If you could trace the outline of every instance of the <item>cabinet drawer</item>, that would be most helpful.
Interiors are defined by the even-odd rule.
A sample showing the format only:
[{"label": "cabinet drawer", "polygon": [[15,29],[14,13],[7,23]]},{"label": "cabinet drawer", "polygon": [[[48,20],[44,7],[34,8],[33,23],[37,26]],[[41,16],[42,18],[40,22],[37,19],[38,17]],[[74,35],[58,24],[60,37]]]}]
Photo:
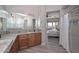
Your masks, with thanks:
[{"label": "cabinet drawer", "polygon": [[29,38],[35,37],[35,34],[31,33],[33,34],[29,34]]},{"label": "cabinet drawer", "polygon": [[29,36],[25,34],[22,35],[19,35],[19,38],[27,38]]}]

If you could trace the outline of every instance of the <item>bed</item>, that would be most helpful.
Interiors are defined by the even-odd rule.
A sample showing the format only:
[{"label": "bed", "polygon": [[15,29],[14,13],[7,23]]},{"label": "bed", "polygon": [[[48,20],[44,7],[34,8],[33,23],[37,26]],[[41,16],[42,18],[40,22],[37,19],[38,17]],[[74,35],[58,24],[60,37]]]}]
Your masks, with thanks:
[{"label": "bed", "polygon": [[59,37],[59,31],[49,30],[48,29],[47,34],[48,36]]}]

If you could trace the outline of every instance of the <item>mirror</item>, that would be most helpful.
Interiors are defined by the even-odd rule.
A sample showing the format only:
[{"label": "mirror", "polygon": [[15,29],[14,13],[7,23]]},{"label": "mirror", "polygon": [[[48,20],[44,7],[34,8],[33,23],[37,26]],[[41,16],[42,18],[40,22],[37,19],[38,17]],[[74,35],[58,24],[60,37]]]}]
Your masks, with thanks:
[{"label": "mirror", "polygon": [[2,30],[2,28],[3,18],[0,18],[0,30]]},{"label": "mirror", "polygon": [[6,26],[6,30],[8,33],[12,33],[25,32],[31,32],[40,31],[40,18],[37,18],[37,19],[32,16],[29,15],[25,16],[20,15],[16,15],[16,14],[16,13],[12,15],[14,16],[10,16],[8,17],[6,22],[7,22]]},{"label": "mirror", "polygon": [[8,19],[1,17],[0,18],[0,39],[2,35],[3,36],[5,33],[6,35],[6,20]]}]

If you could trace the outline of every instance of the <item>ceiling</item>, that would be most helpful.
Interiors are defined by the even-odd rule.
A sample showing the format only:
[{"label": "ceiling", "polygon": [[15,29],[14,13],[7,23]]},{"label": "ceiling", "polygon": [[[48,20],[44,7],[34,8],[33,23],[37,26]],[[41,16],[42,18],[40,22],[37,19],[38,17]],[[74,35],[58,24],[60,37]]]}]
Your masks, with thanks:
[{"label": "ceiling", "polygon": [[[18,13],[29,14],[33,15],[33,14],[37,15],[39,12],[40,6],[44,6],[42,5],[6,5],[4,6],[7,11],[10,12],[14,12]],[[59,5],[45,5],[46,9],[46,12],[50,11],[59,10],[61,10],[59,9],[63,6]]]},{"label": "ceiling", "polygon": [[49,12],[59,10],[61,9],[63,5],[46,5],[46,11]]}]

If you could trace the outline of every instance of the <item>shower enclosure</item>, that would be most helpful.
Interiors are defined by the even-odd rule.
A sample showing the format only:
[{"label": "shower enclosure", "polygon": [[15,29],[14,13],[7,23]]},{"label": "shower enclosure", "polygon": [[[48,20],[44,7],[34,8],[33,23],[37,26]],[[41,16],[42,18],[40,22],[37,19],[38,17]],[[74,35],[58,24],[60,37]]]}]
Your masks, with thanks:
[{"label": "shower enclosure", "polygon": [[74,11],[70,13],[69,20],[69,44],[70,52],[75,53],[79,53],[79,6],[77,9],[76,7]]},{"label": "shower enclosure", "polygon": [[70,21],[69,30],[69,34],[70,36],[69,35],[70,43],[70,51],[73,52],[79,52],[79,20],[72,20],[74,21]]}]

